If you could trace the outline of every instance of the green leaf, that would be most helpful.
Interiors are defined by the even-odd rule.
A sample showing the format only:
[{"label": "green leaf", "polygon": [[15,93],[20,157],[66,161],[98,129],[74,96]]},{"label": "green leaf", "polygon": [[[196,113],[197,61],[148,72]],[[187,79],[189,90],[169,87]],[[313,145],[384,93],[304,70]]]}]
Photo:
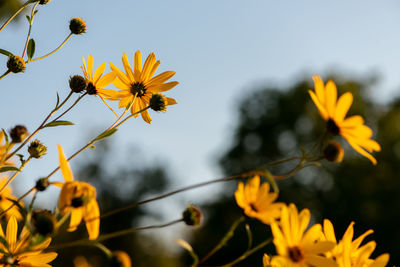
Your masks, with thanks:
[{"label": "green leaf", "polygon": [[31,20],[30,16],[26,15],[26,19],[27,18],[29,24],[31,24]]},{"label": "green leaf", "polygon": [[57,94],[56,92],[57,96],[56,107],[54,108],[58,108],[59,102],[60,100],[58,92]]},{"label": "green leaf", "polygon": [[117,130],[118,129],[114,128],[110,130],[99,135],[95,140],[96,141],[106,138],[114,134]]},{"label": "green leaf", "polygon": [[67,121],[57,120],[59,121],[54,121],[47,124],[43,126],[43,128],[48,127],[64,126],[70,125],[74,125],[74,123]]},{"label": "green leaf", "polygon": [[33,58],[35,51],[35,43],[34,39],[31,38],[28,43],[27,51],[28,61],[29,61]]},{"label": "green leaf", "polygon": [[11,166],[5,166],[0,168],[0,173],[10,171],[18,171],[19,173],[20,169],[19,168]]},{"label": "green leaf", "polygon": [[6,50],[2,49],[0,49],[0,53],[9,57],[13,55],[12,53]]},{"label": "green leaf", "polygon": [[6,148],[10,147],[9,146],[9,138],[6,131],[3,129],[2,130],[2,131],[4,135],[6,143]]}]

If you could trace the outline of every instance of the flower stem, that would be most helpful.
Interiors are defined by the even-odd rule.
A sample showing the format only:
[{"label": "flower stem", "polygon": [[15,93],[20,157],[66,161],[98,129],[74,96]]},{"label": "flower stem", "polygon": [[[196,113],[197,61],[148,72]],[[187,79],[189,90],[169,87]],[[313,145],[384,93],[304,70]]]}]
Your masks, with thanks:
[{"label": "flower stem", "polygon": [[70,33],[62,43],[55,49],[49,53],[41,57],[36,58],[29,61],[27,61],[27,63],[43,59],[53,54],[63,47],[68,40],[69,40],[72,35],[72,33]]},{"label": "flower stem", "polygon": [[225,235],[215,247],[198,262],[201,263],[205,261],[213,255],[224,246],[225,246],[230,239],[234,236],[234,232],[239,225],[246,219],[244,218],[246,217],[242,216],[236,220],[231,226],[227,233]]},{"label": "flower stem", "polygon": [[24,48],[22,55],[22,59],[23,58],[26,52],[28,46],[29,38],[30,40],[30,35],[32,27],[35,14],[35,10],[37,6],[39,3],[39,1],[37,1],[33,7],[31,12],[31,16],[29,22],[29,27],[27,36]]},{"label": "flower stem", "polygon": [[7,76],[7,75],[11,73],[10,69],[9,71],[8,69],[5,73],[0,76],[0,80]]},{"label": "flower stem", "polygon": [[[21,201],[32,192],[35,191],[35,187],[32,188],[23,195],[22,196],[18,198],[16,202],[20,202]],[[0,218],[2,218],[2,216],[3,216],[11,209],[15,206],[15,203],[12,204],[6,209],[4,211],[0,212]]]},{"label": "flower stem", "polygon": [[30,156],[27,160],[23,162],[19,168],[19,171],[16,171],[6,182],[2,187],[0,190],[0,195],[4,189],[5,189],[22,170],[31,159],[32,157]]}]

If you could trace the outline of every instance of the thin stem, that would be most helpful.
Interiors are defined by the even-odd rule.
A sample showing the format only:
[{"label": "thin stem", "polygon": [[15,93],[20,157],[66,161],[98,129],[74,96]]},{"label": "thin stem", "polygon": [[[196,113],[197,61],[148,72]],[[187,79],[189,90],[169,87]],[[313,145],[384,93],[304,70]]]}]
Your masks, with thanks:
[{"label": "thin stem", "polygon": [[9,71],[8,69],[5,73],[0,76],[0,80],[7,76],[7,75],[11,73],[10,69]]},{"label": "thin stem", "polygon": [[17,15],[33,1],[28,0],[30,1],[28,1],[24,4],[9,18],[0,28],[0,32],[14,19],[16,15]]},{"label": "thin stem", "polygon": [[228,231],[216,246],[198,262],[201,263],[205,261],[213,255],[219,250],[234,236],[234,232],[239,225],[246,219],[244,218],[246,217],[242,216],[233,223]]},{"label": "thin stem", "polygon": [[[112,129],[114,127],[118,127],[120,124],[117,125],[117,124],[128,111],[132,106],[136,98],[137,94],[137,92],[134,96],[134,97],[131,103],[130,104],[114,123],[115,124],[113,124],[105,131],[108,131]],[[130,117],[129,115],[128,118]]]},{"label": "thin stem", "polygon": [[[56,121],[62,117],[74,107],[74,106],[88,93],[86,92],[80,96],[79,97],[70,107],[57,117],[50,122],[51,124],[51,122],[55,122]],[[71,90],[70,95],[73,93]]]},{"label": "thin stem", "polygon": [[5,189],[22,170],[31,159],[32,157],[30,156],[27,160],[23,162],[19,168],[19,171],[16,171],[6,182],[2,187],[0,190],[0,195],[4,189]]},{"label": "thin stem", "polygon": [[109,239],[128,234],[131,234],[139,231],[146,230],[163,228],[183,221],[183,219],[182,218],[164,224],[147,226],[143,227],[126,229],[108,234],[102,235],[96,240],[91,241],[93,240],[83,239],[79,240],[50,247],[52,249],[58,250],[58,249],[75,246],[84,245],[93,246],[93,244]]},{"label": "thin stem", "polygon": [[[45,124],[53,114],[65,104],[72,95],[74,93],[71,91],[61,104],[55,107],[48,115],[40,125],[31,135],[26,138],[22,144],[6,157],[6,160],[10,158],[14,155],[34,136],[42,129]],[[63,116],[65,113],[64,111]],[[75,102],[74,105],[76,104]]]},{"label": "thin stem", "polygon": [[263,169],[273,166],[288,162],[295,160],[299,160],[303,158],[298,156],[292,156],[294,157],[285,158],[287,159],[282,159],[267,163],[262,165],[257,168],[258,169]]},{"label": "thin stem", "polygon": [[72,35],[72,33],[70,33],[67,37],[56,49],[45,55],[41,57],[36,58],[29,61],[27,63],[43,59],[53,54],[63,47],[68,40],[69,40]]},{"label": "thin stem", "polygon": [[245,259],[249,256],[270,243],[271,243],[272,239],[273,238],[270,238],[265,241],[261,243],[252,249],[247,251],[238,258],[231,262],[220,267],[228,267],[232,266],[241,261]]},{"label": "thin stem", "polygon": [[29,28],[28,32],[27,37],[24,48],[22,55],[22,59],[23,58],[26,52],[28,44],[30,37],[30,35],[33,23],[35,12],[34,12],[36,8],[39,3],[39,1],[37,1],[33,7],[31,13],[31,17],[29,21]]}]

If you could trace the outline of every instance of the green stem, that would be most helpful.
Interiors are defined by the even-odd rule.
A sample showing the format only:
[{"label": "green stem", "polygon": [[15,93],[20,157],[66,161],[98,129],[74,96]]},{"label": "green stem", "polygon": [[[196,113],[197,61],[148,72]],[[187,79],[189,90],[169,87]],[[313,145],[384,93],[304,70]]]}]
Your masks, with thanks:
[{"label": "green stem", "polygon": [[8,69],[5,73],[0,76],[0,80],[7,76],[7,75],[11,73],[10,69],[9,71]]},{"label": "green stem", "polygon": [[228,267],[232,266],[241,261],[245,259],[249,256],[270,243],[271,243],[272,239],[273,238],[270,238],[263,242],[258,245],[252,249],[247,251],[238,258],[231,262],[220,267]]},{"label": "green stem", "polygon": [[246,217],[242,216],[233,223],[228,231],[218,244],[207,254],[198,262],[201,263],[207,260],[208,259],[224,246],[225,246],[230,239],[234,236],[234,232],[239,225],[246,219],[244,218]]},{"label": "green stem", "polygon": [[36,58],[29,61],[26,63],[32,62],[43,59],[53,54],[63,47],[68,40],[69,40],[72,35],[72,33],[70,33],[67,37],[56,49],[45,55],[41,57]]},{"label": "green stem", "polygon": [[17,15],[31,3],[34,2],[30,0],[28,1],[24,4],[9,18],[0,28],[0,32],[14,19],[16,15]]},{"label": "green stem", "polygon": [[37,1],[33,7],[31,13],[31,17],[29,21],[29,28],[28,32],[27,37],[24,48],[22,55],[22,59],[23,58],[26,52],[28,44],[30,37],[30,35],[33,23],[35,12],[34,12],[36,8],[39,3],[39,1]]},{"label": "green stem", "polygon": [[[29,136],[25,139],[23,143],[16,148],[13,152],[8,155],[7,154],[6,160],[10,158],[14,155],[30,140],[40,131],[52,115],[64,105],[72,95],[74,93],[71,91],[61,104],[55,107],[48,115],[36,130]],[[75,102],[74,105],[76,104]],[[65,114],[64,112],[63,115]]]},{"label": "green stem", "polygon": [[[86,91],[85,93],[80,96],[79,97],[72,105],[61,114],[50,122],[51,123],[56,121],[62,117],[74,107],[87,93]],[[72,94],[72,91],[69,93]]]}]

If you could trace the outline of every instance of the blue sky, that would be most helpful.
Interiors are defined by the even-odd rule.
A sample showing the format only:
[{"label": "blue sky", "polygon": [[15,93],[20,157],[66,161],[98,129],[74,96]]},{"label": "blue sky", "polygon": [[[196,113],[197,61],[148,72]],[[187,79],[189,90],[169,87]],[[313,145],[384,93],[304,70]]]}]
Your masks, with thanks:
[{"label": "blue sky", "polygon": [[[124,51],[132,63],[135,50],[139,49],[144,57],[153,51],[161,62],[160,71],[173,70],[177,72],[173,79],[181,83],[167,94],[180,102],[163,114],[151,113],[153,121],[150,126],[140,119],[132,120],[122,127],[111,141],[115,145],[112,164],[122,166],[131,146],[139,146],[149,160],[162,160],[176,178],[174,188],[221,176],[216,160],[229,145],[237,114],[236,109],[241,99],[247,96],[249,91],[265,83],[284,86],[316,73],[322,75],[334,71],[347,76],[363,77],[376,72],[381,80],[370,93],[380,101],[386,101],[399,94],[400,76],[400,31],[400,1],[382,1],[321,1],[315,0],[293,1],[276,1],[258,0],[250,1],[224,0],[182,1],[175,0],[157,1],[54,0],[45,6],[39,6],[39,12],[35,20],[32,36],[36,41],[36,55],[43,55],[58,45],[69,34],[68,23],[72,17],[81,17],[87,22],[88,32],[81,36],[75,36],[56,54],[46,59],[29,64],[24,74],[10,75],[0,82],[0,88],[2,100],[0,126],[6,130],[17,124],[24,124],[33,131],[54,105],[56,92],[63,96],[69,94],[68,79],[70,75],[80,74],[81,57],[93,54],[96,66],[103,62],[112,62],[122,68],[121,57]],[[56,144],[61,143],[68,155],[77,150],[90,136],[111,124],[114,116],[96,97],[87,97],[78,107],[65,118],[74,122],[75,126],[45,130],[37,137],[49,146],[49,154],[42,160],[33,162],[26,170],[20,188],[29,188],[38,177],[48,174],[57,165]],[[0,33],[0,47],[20,55],[28,25],[22,16],[19,22],[10,26]],[[0,66],[5,66],[6,57],[0,57]],[[77,162],[71,161],[72,169],[76,168]]]}]

